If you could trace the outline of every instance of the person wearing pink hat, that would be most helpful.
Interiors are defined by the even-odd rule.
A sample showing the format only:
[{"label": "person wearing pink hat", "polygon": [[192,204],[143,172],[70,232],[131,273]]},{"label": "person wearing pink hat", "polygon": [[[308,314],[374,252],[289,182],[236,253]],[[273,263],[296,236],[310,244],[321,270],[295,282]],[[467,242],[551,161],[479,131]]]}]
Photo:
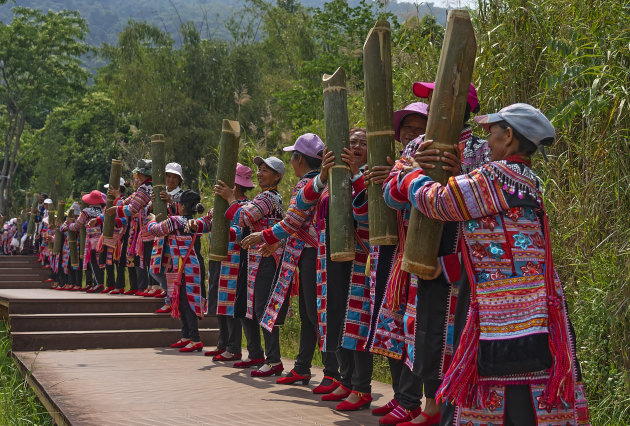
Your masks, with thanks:
[{"label": "person wearing pink hat", "polygon": [[81,227],[86,228],[86,239],[83,268],[90,273],[93,279],[93,286],[83,289],[88,292],[101,292],[104,288],[104,262],[100,260],[97,251],[97,245],[102,233],[102,226],[98,225],[89,227],[88,222],[99,217],[102,213],[106,202],[106,196],[98,190],[94,190],[82,197],[82,201],[89,205],[81,211],[81,213],[75,222],[68,225],[69,230],[78,232]]},{"label": "person wearing pink hat", "polygon": [[[228,258],[224,261],[209,260],[208,312],[218,316],[219,326],[219,336],[216,350],[206,351],[205,356],[213,356],[213,361],[237,361],[241,359],[242,328],[240,318],[244,317],[247,281],[242,279],[239,272],[241,267],[247,268],[247,252],[241,248],[236,236],[242,234],[242,229],[232,218],[231,223],[231,233],[236,238],[231,238],[228,244]],[[233,189],[229,188],[224,182],[219,180],[214,188],[214,193],[221,196],[225,194],[229,202],[239,206],[249,202],[246,192],[252,189],[254,185],[251,179],[252,169],[237,162],[235,177],[235,184]]]},{"label": "person wearing pink hat", "polygon": [[[317,329],[318,325],[317,306],[317,284],[316,269],[318,236],[314,223],[315,205],[306,211],[297,208],[297,194],[318,172],[321,165],[324,145],[321,139],[315,133],[307,133],[298,137],[292,146],[285,147],[283,151],[292,152],[291,162],[295,175],[300,179],[293,189],[290,204],[283,220],[271,227],[251,234],[243,240],[243,246],[248,247],[263,243],[268,246],[273,246],[284,240],[285,246],[280,271],[272,287],[271,295],[260,321],[263,328],[269,331],[275,329],[289,301],[288,297],[295,272],[299,268],[299,310],[301,323],[299,352],[293,369],[285,376],[277,380],[278,384],[308,383],[312,377],[310,369],[317,344]],[[338,365],[334,352],[323,352],[324,376],[339,379]],[[273,370],[264,364],[257,374],[266,375]]]},{"label": "person wearing pink hat", "polygon": [[[261,367],[250,373],[254,376],[269,376],[273,374],[280,375],[283,369],[281,359],[278,326],[271,330],[263,329],[264,351],[261,345],[260,328],[259,322],[265,311],[266,303],[269,298],[282,254],[282,247],[278,244],[273,245],[258,244],[247,247],[241,245],[241,261],[238,272],[237,293],[238,299],[234,305],[234,312],[240,319],[247,342],[248,358],[233,364],[235,368]],[[237,192],[220,181],[214,188],[214,192],[225,199],[230,205],[225,216],[232,221],[235,241],[241,240],[252,232],[268,228],[281,221],[284,215],[282,198],[277,189],[285,171],[284,163],[278,158],[272,156],[267,158],[255,157],[252,161],[258,166],[257,179],[261,192],[250,201],[239,203]],[[191,227],[201,232],[207,232],[211,225],[212,214],[210,213],[195,223],[191,223]],[[229,340],[224,348],[220,345],[216,350],[207,352],[208,356],[223,355],[228,348]],[[238,185],[250,184],[250,177],[245,173],[239,173]],[[244,296],[244,312],[241,316],[240,297]],[[236,350],[230,354],[237,354]]]}]

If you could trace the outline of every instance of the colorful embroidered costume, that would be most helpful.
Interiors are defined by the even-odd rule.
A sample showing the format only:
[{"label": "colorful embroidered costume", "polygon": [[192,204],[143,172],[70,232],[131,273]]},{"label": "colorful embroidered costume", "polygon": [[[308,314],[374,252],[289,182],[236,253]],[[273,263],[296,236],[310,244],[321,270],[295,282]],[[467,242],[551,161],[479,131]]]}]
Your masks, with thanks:
[{"label": "colorful embroidered costume", "polygon": [[427,216],[440,220],[462,222],[464,260],[472,301],[466,327],[437,396],[455,402],[457,409],[454,420],[459,425],[470,421],[499,422],[503,419],[506,395],[515,390],[515,386],[529,386],[524,404],[534,405],[538,424],[587,424],[588,411],[573,346],[562,288],[553,267],[540,183],[534,172],[523,162],[510,158],[485,165],[467,174],[451,178],[446,185],[440,185],[424,175],[421,168],[392,183],[400,193],[406,193],[414,206]]},{"label": "colorful embroidered costume", "polygon": [[82,210],[77,220],[69,225],[69,230],[77,232],[83,227],[86,229],[86,238],[85,247],[83,255],[83,269],[87,271],[90,265],[92,275],[95,279],[97,285],[102,285],[104,280],[104,262],[101,260],[97,250],[102,231],[102,225],[89,226],[88,222],[102,215],[102,210],[99,206],[93,205]]}]

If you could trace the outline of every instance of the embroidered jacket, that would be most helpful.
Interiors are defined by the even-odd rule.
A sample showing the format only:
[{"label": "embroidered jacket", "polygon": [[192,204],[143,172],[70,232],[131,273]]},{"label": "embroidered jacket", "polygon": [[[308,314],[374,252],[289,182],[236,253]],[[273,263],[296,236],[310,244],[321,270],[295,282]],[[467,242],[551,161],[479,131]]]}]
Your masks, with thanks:
[{"label": "embroidered jacket", "polygon": [[140,265],[135,265],[144,267],[144,259],[142,246],[144,242],[148,242],[153,240],[153,236],[148,233],[147,228],[147,208],[151,200],[152,188],[152,179],[148,178],[128,197],[126,197],[121,205],[117,206],[116,213],[117,217],[126,217],[130,218],[130,230],[127,251],[127,257],[133,259],[136,255],[140,257]]}]

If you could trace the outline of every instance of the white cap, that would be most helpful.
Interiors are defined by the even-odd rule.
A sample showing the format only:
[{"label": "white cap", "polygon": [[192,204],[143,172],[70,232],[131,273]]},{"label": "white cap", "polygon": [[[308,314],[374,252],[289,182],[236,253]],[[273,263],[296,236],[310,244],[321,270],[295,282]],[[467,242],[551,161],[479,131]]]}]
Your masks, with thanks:
[{"label": "white cap", "polygon": [[280,161],[277,157],[271,156],[265,159],[259,156],[253,158],[253,162],[258,166],[264,163],[270,168],[275,171],[279,173],[283,176],[285,172],[285,166],[281,159]]},{"label": "white cap", "polygon": [[183,175],[182,168],[180,164],[174,162],[166,164],[165,169],[165,173],[170,173],[178,175],[181,179],[183,183],[183,179],[184,181]]},{"label": "white cap", "polygon": [[[125,185],[125,181],[121,176],[120,180],[120,184],[118,185],[123,186]],[[107,189],[109,188],[109,183],[108,183],[104,185],[104,188]]]},{"label": "white cap", "polygon": [[44,204],[53,204],[53,201],[51,199],[47,198],[46,198],[43,203]]}]

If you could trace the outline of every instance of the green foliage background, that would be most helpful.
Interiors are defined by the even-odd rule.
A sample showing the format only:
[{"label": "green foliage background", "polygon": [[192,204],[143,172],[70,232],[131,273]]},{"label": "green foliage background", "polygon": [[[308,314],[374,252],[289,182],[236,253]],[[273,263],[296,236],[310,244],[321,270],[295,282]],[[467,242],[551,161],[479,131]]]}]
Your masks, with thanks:
[{"label": "green foliage background", "polygon": [[[363,125],[362,46],[365,35],[378,17],[388,17],[393,27],[394,101],[398,109],[415,100],[410,87],[414,81],[434,79],[444,31],[438,18],[419,15],[401,19],[366,0],[350,5],[344,0],[333,0],[313,9],[292,0],[280,1],[246,0],[223,26],[229,37],[217,38],[198,25],[185,22],[173,33],[142,21],[129,21],[115,38],[93,49],[103,66],[97,69],[92,85],[77,89],[73,98],[38,114],[46,120],[25,130],[25,145],[36,147],[25,155],[14,187],[47,190],[58,198],[97,188],[106,181],[110,157],[122,157],[127,175],[137,159],[148,155],[148,136],[162,132],[170,145],[169,159],[183,164],[187,186],[200,189],[208,203],[216,166],[221,119],[238,119],[242,126],[240,162],[250,165],[254,154],[283,156],[281,149],[305,131],[324,132],[320,76],[343,66],[348,73],[350,125]],[[621,0],[478,0],[473,16],[478,45],[474,82],[478,89],[482,112],[491,112],[514,102],[529,102],[544,111],[556,126],[559,141],[548,151],[552,161],[534,163],[546,185],[546,204],[550,214],[556,265],[566,289],[594,424],[630,424],[630,285],[629,227],[630,201],[630,118],[629,109],[630,73],[630,1]],[[286,201],[295,178],[289,172],[281,188]],[[14,198],[14,209],[24,197]]]}]

